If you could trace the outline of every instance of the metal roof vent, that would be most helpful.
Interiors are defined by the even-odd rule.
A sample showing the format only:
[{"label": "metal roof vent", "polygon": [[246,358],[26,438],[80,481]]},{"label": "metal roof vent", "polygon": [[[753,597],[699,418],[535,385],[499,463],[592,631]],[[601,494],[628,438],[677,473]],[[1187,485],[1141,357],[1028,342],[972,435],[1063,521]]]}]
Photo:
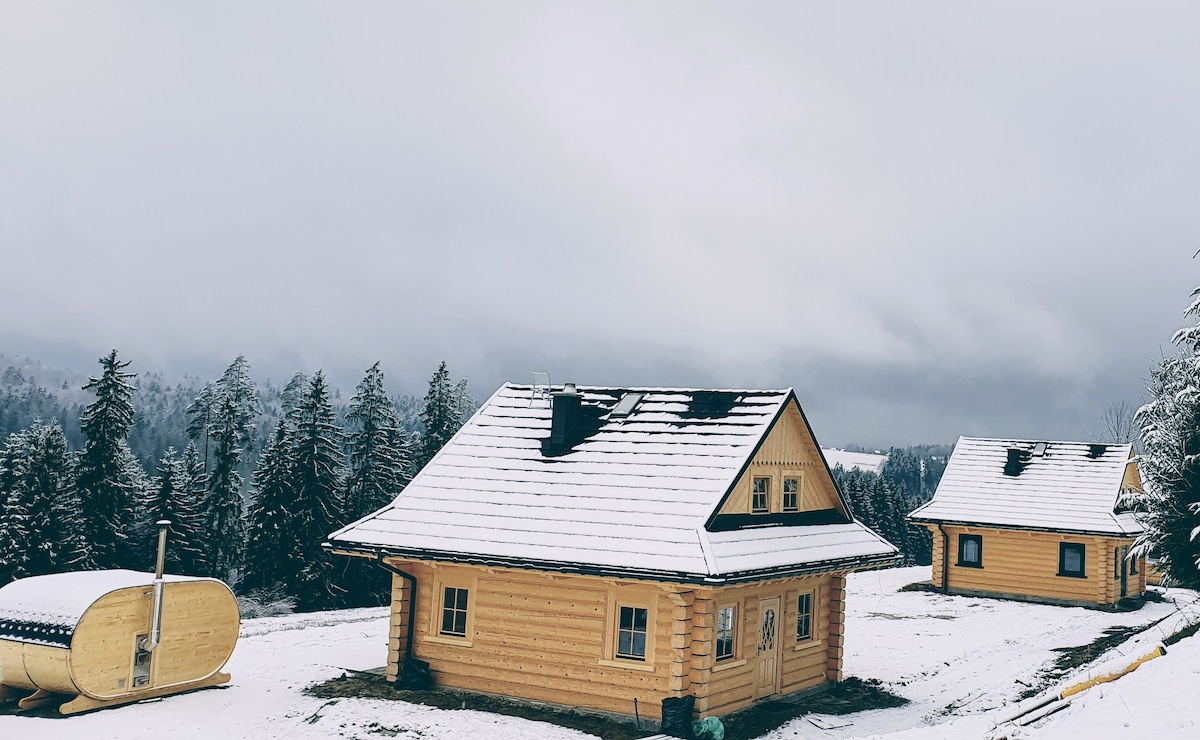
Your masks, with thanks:
[{"label": "metal roof vent", "polygon": [[1048,443],[1044,442],[1038,442],[1034,444],[1031,453],[1033,457],[1043,457],[1047,451]]}]

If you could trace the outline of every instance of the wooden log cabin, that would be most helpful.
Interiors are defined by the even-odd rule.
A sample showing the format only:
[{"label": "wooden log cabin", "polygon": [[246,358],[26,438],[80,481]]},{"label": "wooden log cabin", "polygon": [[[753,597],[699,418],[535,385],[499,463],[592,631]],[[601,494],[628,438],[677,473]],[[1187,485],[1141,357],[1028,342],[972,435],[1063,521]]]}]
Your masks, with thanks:
[{"label": "wooden log cabin", "polygon": [[701,716],[726,714],[761,700],[824,686],[842,678],[845,577],[852,570],[893,564],[897,549],[851,518],[793,392],[577,387],[543,388],[509,384],[500,388],[389,506],[332,534],[328,545],[343,555],[373,558],[393,572],[393,616],[386,675],[395,680],[409,655],[429,663],[438,685],[610,712],[658,719],[663,698],[692,696]]},{"label": "wooden log cabin", "polygon": [[1141,492],[1141,481],[1130,445],[970,438],[962,437],[957,444],[933,498],[908,516],[910,522],[928,527],[933,535],[932,584],[942,592],[1116,609],[1123,599],[1137,598],[1146,590],[1146,560],[1130,556],[1130,548],[1143,529],[1133,514],[1121,507],[1122,495]]}]

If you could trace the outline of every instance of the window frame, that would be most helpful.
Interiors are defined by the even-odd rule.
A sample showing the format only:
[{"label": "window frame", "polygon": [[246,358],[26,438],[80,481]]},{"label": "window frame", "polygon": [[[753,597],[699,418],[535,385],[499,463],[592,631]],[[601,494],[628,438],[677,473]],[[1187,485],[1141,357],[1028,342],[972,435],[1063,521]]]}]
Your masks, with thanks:
[{"label": "window frame", "polygon": [[[472,647],[475,631],[474,625],[475,603],[478,594],[476,573],[448,572],[436,567],[433,579],[433,592],[435,596],[429,610],[426,635],[420,639],[425,642],[448,644],[466,647]],[[465,635],[442,632],[446,593],[447,588],[467,591]]]},{"label": "window frame", "polygon": [[[796,628],[794,632],[795,641],[797,646],[807,645],[815,641],[816,633],[816,589],[799,592],[795,600],[796,606]],[[808,627],[806,635],[801,635],[801,625]],[[807,612],[801,610],[801,604],[806,600],[807,606]]]},{"label": "window frame", "polygon": [[[657,670],[656,637],[657,625],[658,595],[636,587],[616,585],[609,588],[605,636],[601,655],[597,661],[597,665],[630,670],[652,672]],[[646,626],[645,655],[640,658],[623,657],[616,654],[619,648],[620,616],[622,607],[626,607],[646,610]]]},{"label": "window frame", "polygon": [[[738,605],[734,603],[718,605],[716,613],[716,618],[714,626],[714,662],[719,664],[729,661],[737,661],[739,652],[739,642]],[[730,611],[729,622],[727,626],[729,635],[729,653],[722,655],[721,650],[722,641],[721,636],[722,630],[721,623],[722,615]]]},{"label": "window frame", "polygon": [[[781,490],[781,511],[786,512],[796,512],[800,511],[802,481],[802,477],[798,474],[785,473],[782,481]],[[790,492],[787,490],[789,482],[795,482],[795,490]],[[789,506],[788,499],[789,495],[794,497],[793,503]]]},{"label": "window frame", "polygon": [[[761,514],[770,513],[771,509],[770,492],[771,494],[771,476],[766,476],[759,475],[752,476],[750,494],[750,512],[753,514]],[[764,481],[764,486],[763,491],[758,493],[755,489],[759,481]],[[760,509],[758,505],[758,496],[762,497],[763,505]]]},{"label": "window frame", "polygon": [[[1059,542],[1059,560],[1057,576],[1086,579],[1087,578],[1086,543],[1068,542]],[[1067,553],[1071,551],[1077,551],[1079,555],[1079,568],[1078,572],[1068,571],[1066,568],[1066,561]]]},{"label": "window frame", "polygon": [[[982,535],[976,534],[961,533],[957,535],[958,555],[956,566],[958,567],[983,568],[983,558]],[[976,544],[977,548],[977,559],[974,561],[968,560],[964,557],[966,546],[972,542]]]}]

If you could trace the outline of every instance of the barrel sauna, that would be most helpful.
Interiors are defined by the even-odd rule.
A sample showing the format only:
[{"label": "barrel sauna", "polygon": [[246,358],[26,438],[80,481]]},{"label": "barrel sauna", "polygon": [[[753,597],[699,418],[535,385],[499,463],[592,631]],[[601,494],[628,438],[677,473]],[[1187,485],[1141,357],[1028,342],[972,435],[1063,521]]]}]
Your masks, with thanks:
[{"label": "barrel sauna", "polygon": [[231,677],[221,671],[236,645],[240,623],[236,601],[228,586],[219,580],[147,573],[125,570],[102,570],[45,575],[20,579],[0,588],[0,701],[19,699],[22,710],[58,702],[60,713],[71,714],[226,683]]}]

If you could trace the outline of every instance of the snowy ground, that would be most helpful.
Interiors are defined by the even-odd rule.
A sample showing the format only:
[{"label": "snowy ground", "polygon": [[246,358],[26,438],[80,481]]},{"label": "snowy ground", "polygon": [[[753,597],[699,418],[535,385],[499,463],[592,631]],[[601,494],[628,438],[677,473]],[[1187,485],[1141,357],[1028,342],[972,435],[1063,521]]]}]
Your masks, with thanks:
[{"label": "snowy ground", "polygon": [[[1165,622],[1104,657],[1098,671],[1144,653],[1186,619],[1200,619],[1192,596],[1174,592],[1177,603],[1149,604],[1140,611],[1120,614],[916,592],[898,593],[898,587],[928,575],[928,568],[870,572],[852,576],[848,585],[846,674],[883,680],[889,689],[912,700],[909,706],[826,719],[842,727],[823,730],[802,717],[765,736],[771,740],[787,738],[843,738],[885,735],[891,740],[921,740],[944,737],[1199,737],[1200,710],[1191,709],[1200,680],[1200,637],[1187,639],[1123,679],[1081,693],[1067,709],[1030,727],[995,730],[999,716],[1054,657],[1053,648],[1087,644],[1112,625],[1144,625],[1166,617]],[[257,738],[464,738],[543,740],[587,737],[576,731],[517,718],[472,711],[450,711],[383,700],[343,699],[334,704],[302,694],[303,687],[344,672],[378,667],[385,655],[386,609],[370,609],[248,620],[228,670],[234,677],[231,686],[63,719],[0,716],[0,738],[31,737],[62,740],[155,737],[155,727],[166,729],[173,740]]]}]

